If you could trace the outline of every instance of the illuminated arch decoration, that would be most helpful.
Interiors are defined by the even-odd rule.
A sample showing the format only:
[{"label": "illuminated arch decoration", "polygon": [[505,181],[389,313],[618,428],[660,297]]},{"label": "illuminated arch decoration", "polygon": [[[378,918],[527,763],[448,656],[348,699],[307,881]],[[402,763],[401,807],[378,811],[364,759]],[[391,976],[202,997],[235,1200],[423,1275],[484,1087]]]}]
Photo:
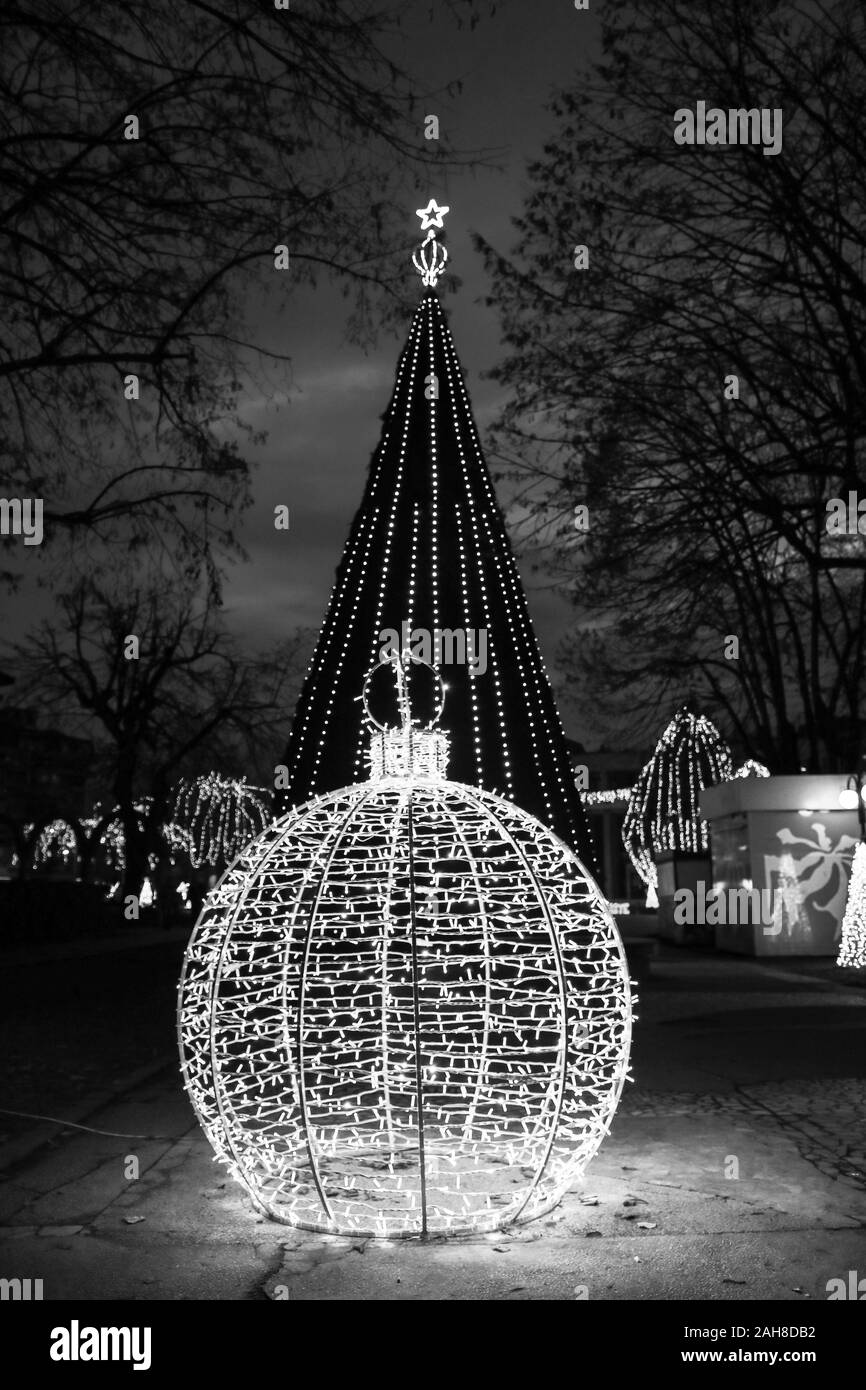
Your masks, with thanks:
[{"label": "illuminated arch decoration", "polygon": [[558,1202],[595,1153],[611,1123],[627,1072],[631,1019],[629,978],[620,938],[601,892],[571,850],[540,822],[501,796],[446,779],[446,735],[405,718],[399,727],[373,729],[367,781],[316,798],[276,820],[239,855],[206,902],[187,949],[179,993],[179,1034],[185,1087],[216,1155],[249,1191],[257,1208],[278,1221],[314,1230],[391,1237],[489,1230],[542,1215]]},{"label": "illuminated arch decoration", "polygon": [[59,865],[67,869],[76,867],[81,858],[81,846],[82,832],[73,822],[61,816],[42,824],[37,835],[35,827],[27,827],[27,831],[35,835],[31,856],[32,867],[37,871]]}]

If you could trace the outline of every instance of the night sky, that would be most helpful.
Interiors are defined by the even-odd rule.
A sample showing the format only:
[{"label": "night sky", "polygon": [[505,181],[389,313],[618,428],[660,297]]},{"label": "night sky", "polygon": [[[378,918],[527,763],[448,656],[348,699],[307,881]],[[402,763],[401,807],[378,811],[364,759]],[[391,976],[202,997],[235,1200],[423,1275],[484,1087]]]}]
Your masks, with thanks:
[{"label": "night sky", "polygon": [[[242,412],[250,423],[269,432],[267,445],[248,454],[257,464],[253,481],[254,505],[244,516],[239,535],[250,562],[230,568],[224,593],[230,626],[259,646],[300,625],[318,630],[352,516],[361,499],[369,458],[377,443],[403,336],[382,335],[376,349],[367,353],[345,341],[344,302],[336,288],[324,283],[296,294],[286,315],[261,325],[261,339],[292,358],[290,370],[270,364],[267,376],[278,388],[273,404],[251,388]],[[497,413],[500,387],[482,378],[500,355],[497,317],[479,302],[489,286],[469,239],[474,230],[506,250],[514,241],[509,219],[520,211],[527,160],[539,153],[552,123],[545,109],[553,90],[587,68],[597,50],[597,25],[591,14],[579,13],[562,0],[528,4],[505,0],[493,18],[484,17],[473,32],[460,28],[442,5],[433,23],[426,2],[406,6],[405,42],[395,55],[416,78],[419,93],[438,90],[454,78],[463,78],[463,94],[447,101],[437,96],[422,108],[439,116],[441,132],[458,148],[485,148],[502,168],[442,176],[429,193],[452,208],[446,223],[451,261],[463,284],[457,295],[442,292],[482,435]],[[544,576],[530,574],[526,556],[519,557],[533,616],[552,681],[557,686],[556,647],[571,617],[568,605],[545,587]],[[411,252],[420,240],[413,202],[406,217],[406,271],[408,283],[422,287],[411,264]],[[273,530],[273,506],[281,502],[291,507],[290,532]],[[576,727],[574,713],[560,695],[560,708],[568,733],[584,738],[590,730]]]}]

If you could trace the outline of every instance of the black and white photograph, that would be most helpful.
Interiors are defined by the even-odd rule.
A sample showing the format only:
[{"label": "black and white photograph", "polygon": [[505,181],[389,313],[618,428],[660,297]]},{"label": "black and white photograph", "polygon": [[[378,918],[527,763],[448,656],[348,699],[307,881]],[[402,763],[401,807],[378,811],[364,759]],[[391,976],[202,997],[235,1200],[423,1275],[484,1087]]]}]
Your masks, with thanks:
[{"label": "black and white photograph", "polygon": [[[319,1328],[294,1303],[557,1302],[598,1377],[715,1363],[844,1367],[863,1322],[830,1304],[866,1300],[866,9],[859,0],[5,0],[0,13],[0,1300],[10,1356],[47,1378],[271,1372]],[[386,1330],[363,1314],[336,1329],[336,1350],[369,1349]],[[509,1370],[506,1325],[477,1329]],[[290,1305],[245,1315],[240,1302]]]}]

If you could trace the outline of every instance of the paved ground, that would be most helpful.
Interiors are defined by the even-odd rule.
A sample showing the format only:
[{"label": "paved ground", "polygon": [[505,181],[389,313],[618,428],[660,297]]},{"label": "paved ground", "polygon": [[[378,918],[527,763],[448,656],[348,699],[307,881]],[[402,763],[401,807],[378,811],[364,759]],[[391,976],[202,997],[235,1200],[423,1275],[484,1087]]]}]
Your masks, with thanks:
[{"label": "paved ground", "polygon": [[[0,959],[0,1105],[5,1109],[78,1119],[114,1088],[124,1089],[129,1078],[173,1057],[177,980],[189,929],[162,931],[137,927],[107,940],[92,940],[4,950]],[[0,1112],[0,1168],[6,1144],[28,1136],[34,1122]]]},{"label": "paved ground", "polygon": [[70,1130],[5,1172],[0,1188],[0,1277],[43,1278],[45,1298],[378,1300],[677,1299],[806,1301],[826,1298],[827,1281],[866,1267],[866,994],[785,966],[667,951],[641,990],[634,1049],[634,1084],[628,1087],[608,1139],[590,1168],[584,1186],[546,1219],[496,1236],[445,1242],[347,1240],[292,1231],[257,1217],[242,1192],[213,1161],[189,1110],[173,1065],[107,1102],[85,1122],[96,1128],[149,1138],[124,1139]]}]

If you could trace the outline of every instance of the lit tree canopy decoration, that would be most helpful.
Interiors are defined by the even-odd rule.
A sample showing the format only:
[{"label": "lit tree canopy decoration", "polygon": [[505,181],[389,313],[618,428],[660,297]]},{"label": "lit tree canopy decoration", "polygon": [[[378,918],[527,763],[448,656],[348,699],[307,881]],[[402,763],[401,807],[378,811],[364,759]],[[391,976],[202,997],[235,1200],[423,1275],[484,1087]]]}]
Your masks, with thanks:
[{"label": "lit tree canopy decoration", "polygon": [[184,780],[179,784],[174,809],[174,820],[184,827],[189,837],[189,857],[193,867],[231,861],[245,845],[264,829],[271,817],[271,795],[269,791],[248,785],[245,778],[238,779],[213,772],[193,780]]},{"label": "lit tree canopy decoration", "polygon": [[539,1216],[553,1206],[595,1153],[609,1126],[626,1076],[630,1035],[630,986],[621,941],[600,890],[569,848],[541,823],[502,796],[446,779],[447,736],[410,719],[401,659],[395,658],[400,686],[401,727],[376,726],[370,743],[370,780],[317,797],[273,822],[235,861],[207,900],[188,947],[179,992],[179,1031],[185,1087],[217,1155],[249,1190],[257,1207],[279,1221],[311,1229],[385,1236],[486,1230]]},{"label": "lit tree canopy decoration", "polygon": [[[73,820],[56,819],[43,826],[36,838],[32,857],[34,867],[41,870],[58,861],[67,868],[80,858],[83,843],[88,842],[93,858],[101,857],[112,872],[122,872],[125,861],[125,831],[123,822],[116,807],[109,815],[104,815],[100,803],[95,803],[91,815]],[[188,838],[182,828],[170,822],[160,826],[159,833],[172,853],[186,853],[188,849]],[[133,807],[142,827],[150,811],[151,799],[145,798]],[[24,828],[27,835],[31,834],[35,827],[27,824]]]},{"label": "lit tree canopy decoration", "polygon": [[[172,817],[156,825],[156,833],[171,855],[188,858],[194,868],[228,862],[265,827],[271,817],[271,791],[248,785],[244,780],[213,772],[193,780],[184,780],[178,785]],[[66,866],[74,862],[80,853],[81,839],[99,833],[94,852],[101,855],[111,872],[122,873],[126,856],[124,823],[116,809],[107,817],[97,803],[91,815],[75,822],[57,819],[45,824],[36,838],[33,853],[33,866],[40,868],[59,862]],[[134,810],[142,830],[152,813],[153,799],[146,796],[136,803]],[[26,835],[33,834],[34,826],[24,826]]]},{"label": "lit tree canopy decoration", "polygon": [[708,826],[699,813],[699,794],[703,788],[729,779],[733,770],[730,751],[712,722],[704,716],[696,716],[684,705],[665,729],[650,760],[644,766],[632,790],[622,832],[624,845],[640,877],[652,894],[657,886],[655,856],[665,851],[700,852],[708,849]]},{"label": "lit tree canopy decoration", "polygon": [[843,918],[841,939],[837,962],[838,966],[862,969],[866,968],[866,844],[862,840],[857,846],[853,858],[846,910]]}]

